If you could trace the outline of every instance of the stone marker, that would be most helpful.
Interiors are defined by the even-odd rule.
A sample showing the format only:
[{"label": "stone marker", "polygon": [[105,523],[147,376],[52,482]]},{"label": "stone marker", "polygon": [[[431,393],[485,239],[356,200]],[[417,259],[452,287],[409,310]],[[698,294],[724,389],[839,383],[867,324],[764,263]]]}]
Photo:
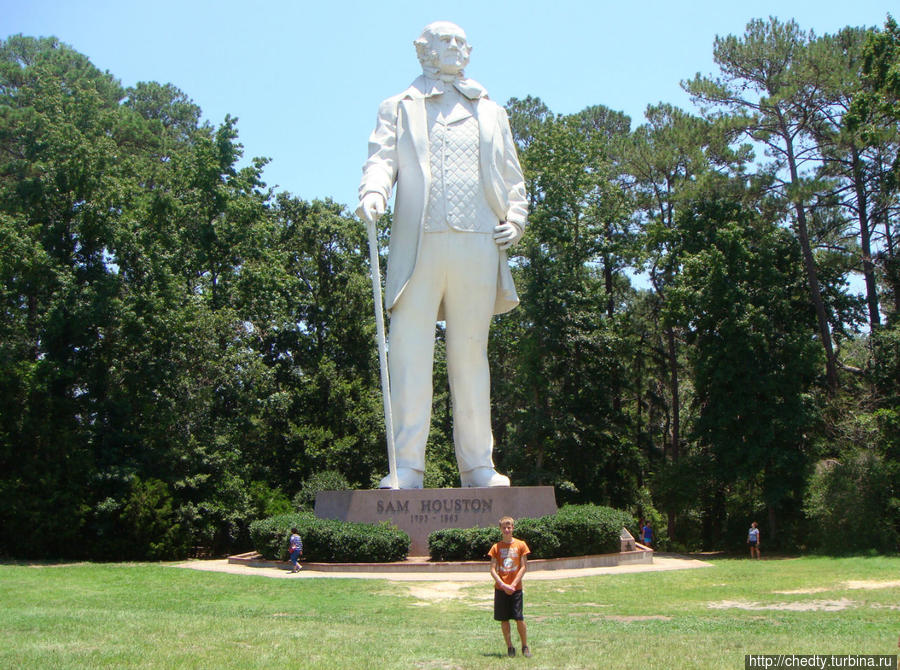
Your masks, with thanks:
[{"label": "stone marker", "polygon": [[339,491],[322,491],[316,496],[315,515],[320,518],[369,523],[388,521],[408,533],[411,539],[410,556],[428,556],[428,535],[435,530],[449,528],[495,527],[502,516],[508,515],[518,518],[533,518],[555,514],[557,510],[553,486],[536,486],[531,487],[495,487],[440,489],[390,489]]}]

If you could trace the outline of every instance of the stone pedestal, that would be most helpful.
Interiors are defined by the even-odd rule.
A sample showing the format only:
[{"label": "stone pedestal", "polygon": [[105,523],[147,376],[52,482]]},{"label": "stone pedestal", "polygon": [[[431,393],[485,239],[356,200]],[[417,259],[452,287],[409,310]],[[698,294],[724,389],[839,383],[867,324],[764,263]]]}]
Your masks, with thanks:
[{"label": "stone pedestal", "polygon": [[507,515],[516,518],[533,518],[555,514],[557,510],[553,486],[532,487],[459,488],[455,489],[388,489],[320,492],[316,497],[315,515],[320,518],[369,523],[388,521],[405,531],[411,538],[410,556],[428,556],[428,535],[435,530],[447,528],[495,527],[500,518]]}]

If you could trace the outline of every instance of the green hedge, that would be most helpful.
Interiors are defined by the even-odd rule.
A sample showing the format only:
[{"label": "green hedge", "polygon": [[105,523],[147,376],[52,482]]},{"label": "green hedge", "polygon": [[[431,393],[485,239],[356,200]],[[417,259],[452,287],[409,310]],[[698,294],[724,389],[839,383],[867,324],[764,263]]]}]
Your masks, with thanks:
[{"label": "green hedge", "polygon": [[429,553],[432,560],[440,561],[485,560],[488,552],[493,544],[501,539],[501,534],[498,527],[490,528],[452,528],[437,530],[429,534]]},{"label": "green hedge", "polygon": [[405,532],[387,523],[371,524],[346,522],[316,518],[309,511],[272,517],[254,522],[250,527],[250,535],[256,551],[268,560],[288,560],[288,543],[292,526],[297,528],[303,542],[303,557],[307,560],[321,562],[390,562],[404,560],[409,551],[410,538]]},{"label": "green hedge", "polygon": [[[535,519],[524,518],[516,520],[514,535],[528,544],[532,558],[548,558],[620,552],[620,530],[625,526],[634,535],[637,531],[635,519],[628,513],[610,508],[592,505],[566,505],[555,514]],[[492,544],[500,540],[501,536],[498,526],[493,528],[445,529],[432,532],[429,536],[429,552],[433,561],[460,560],[485,560]]]}]

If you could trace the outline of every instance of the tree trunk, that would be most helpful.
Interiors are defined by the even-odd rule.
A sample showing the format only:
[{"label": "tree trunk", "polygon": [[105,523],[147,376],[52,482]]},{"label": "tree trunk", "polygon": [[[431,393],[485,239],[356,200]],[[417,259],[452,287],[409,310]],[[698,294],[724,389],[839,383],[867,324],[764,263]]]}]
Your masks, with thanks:
[{"label": "tree trunk", "polygon": [[777,536],[777,520],[774,506],[769,505],[767,510],[768,514],[768,522],[767,537],[769,542],[774,541]]},{"label": "tree trunk", "polygon": [[874,265],[872,261],[867,197],[863,180],[863,171],[858,149],[853,146],[852,153],[854,184],[857,196],[859,227],[860,225],[860,240],[862,255],[864,280],[865,280],[870,331],[874,331],[880,324],[880,316]]},{"label": "tree trunk", "polygon": [[674,328],[668,326],[667,331],[668,361],[670,376],[670,391],[672,399],[672,420],[670,441],[671,457],[673,462],[677,462],[679,458],[680,432],[680,412],[679,383],[676,342]]},{"label": "tree trunk", "polygon": [[614,315],[614,308],[613,275],[612,264],[608,257],[604,257],[604,284],[606,300],[606,308],[607,316],[611,319]]},{"label": "tree trunk", "polygon": [[893,309],[895,313],[900,313],[900,278],[898,270],[898,260],[895,254],[895,249],[892,235],[890,218],[886,211],[882,210],[882,221],[884,229],[885,238],[885,249],[883,253],[883,260],[882,265],[884,269],[885,279],[892,289],[894,300]]},{"label": "tree trunk", "polygon": [[[826,356],[826,382],[829,393],[833,393],[838,389],[837,367],[826,313],[817,276],[815,261],[812,251],[809,237],[805,209],[801,201],[795,199],[794,203],[798,236],[800,241],[810,298],[816,313],[819,331]],[[780,136],[784,138],[792,184],[799,185],[799,179],[797,165],[790,133],[784,128]]]},{"label": "tree trunk", "polygon": [[[614,317],[614,311],[613,274],[612,263],[608,257],[604,257],[604,280],[606,300],[606,309],[607,315],[610,320]],[[616,413],[620,412],[622,407],[621,390],[618,378],[614,383],[613,402],[613,408]]]}]

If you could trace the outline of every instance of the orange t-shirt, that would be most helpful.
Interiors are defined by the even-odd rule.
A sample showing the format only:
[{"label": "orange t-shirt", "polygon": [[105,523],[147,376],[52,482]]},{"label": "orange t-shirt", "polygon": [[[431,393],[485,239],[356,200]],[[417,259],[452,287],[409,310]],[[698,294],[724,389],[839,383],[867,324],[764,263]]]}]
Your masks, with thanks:
[{"label": "orange t-shirt", "polygon": [[[488,555],[497,561],[497,572],[503,582],[507,584],[512,584],[521,565],[521,559],[530,553],[530,550],[525,542],[521,540],[513,538],[511,543],[499,542],[493,545]],[[501,588],[495,584],[495,590]],[[522,588],[521,581],[518,589]]]}]

